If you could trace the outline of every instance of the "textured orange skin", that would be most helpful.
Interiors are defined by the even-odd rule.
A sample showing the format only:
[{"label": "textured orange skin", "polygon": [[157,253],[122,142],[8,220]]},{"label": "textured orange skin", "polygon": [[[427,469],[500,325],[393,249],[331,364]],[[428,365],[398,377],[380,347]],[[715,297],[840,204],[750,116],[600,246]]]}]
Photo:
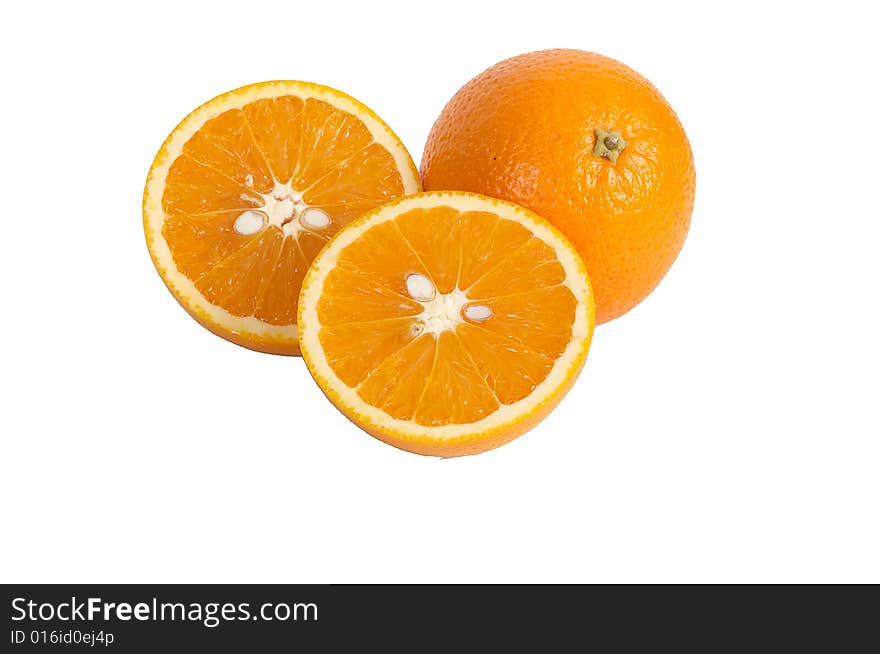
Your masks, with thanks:
[{"label": "textured orange skin", "polygon": [[[524,54],[498,63],[467,83],[448,103],[431,130],[422,158],[421,169],[424,190],[462,190],[476,192],[518,203],[547,218],[570,239],[586,262],[597,301],[597,325],[627,313],[656,287],[680,251],[688,231],[695,193],[695,171],[690,144],[672,108],[648,81],[618,61],[588,51],[557,49]],[[621,133],[627,144],[615,163],[593,154],[596,127]]]}]

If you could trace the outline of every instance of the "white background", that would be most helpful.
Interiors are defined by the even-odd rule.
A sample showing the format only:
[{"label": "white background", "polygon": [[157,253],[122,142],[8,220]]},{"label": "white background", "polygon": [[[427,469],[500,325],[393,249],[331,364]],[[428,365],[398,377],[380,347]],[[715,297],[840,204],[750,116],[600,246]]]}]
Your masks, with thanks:
[{"label": "white background", "polygon": [[[2,413],[0,582],[880,582],[880,421],[878,127],[876,18],[860,3],[732,3],[541,2],[522,3],[239,2],[233,3],[5,3],[0,19],[3,83],[0,185],[2,189]],[[363,100],[396,129],[417,162],[432,122],[459,85],[503,57],[547,47],[578,47],[618,58],[651,79],[674,106],[691,139],[699,178],[692,227],[685,249],[660,287],[629,315],[598,328],[586,368],[575,387],[554,413],[531,433],[496,451],[461,460],[434,460],[395,450],[358,431],[324,399],[300,360],[257,354],[219,340],[190,319],[165,289],[148,256],[141,228],[141,193],[153,155],[177,120],[217,93],[257,80],[297,78],[333,85]]]}]

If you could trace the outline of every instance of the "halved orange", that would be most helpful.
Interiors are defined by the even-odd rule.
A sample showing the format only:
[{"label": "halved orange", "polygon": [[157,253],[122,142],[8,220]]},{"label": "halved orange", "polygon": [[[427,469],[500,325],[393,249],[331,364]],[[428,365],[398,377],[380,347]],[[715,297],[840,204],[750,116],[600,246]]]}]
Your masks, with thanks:
[{"label": "halved orange", "polygon": [[420,190],[417,170],[401,141],[375,113],[348,95],[327,87],[299,81],[276,81],[251,85],[220,95],[193,111],[171,133],[156,156],[148,175],[143,202],[144,226],[149,251],[162,279],[183,307],[207,329],[235,343],[258,351],[298,355],[297,300],[306,270],[318,251],[344,224],[390,199]]},{"label": "halved orange", "polygon": [[563,398],[585,362],[595,321],[594,298],[584,263],[568,240],[546,220],[517,205],[475,194],[454,191],[417,194],[393,201],[369,212],[342,229],[317,256],[304,281],[300,297],[298,322],[303,356],[312,375],[329,399],[350,419],[378,439],[400,448],[425,455],[450,456],[478,453],[506,443],[537,424]]}]

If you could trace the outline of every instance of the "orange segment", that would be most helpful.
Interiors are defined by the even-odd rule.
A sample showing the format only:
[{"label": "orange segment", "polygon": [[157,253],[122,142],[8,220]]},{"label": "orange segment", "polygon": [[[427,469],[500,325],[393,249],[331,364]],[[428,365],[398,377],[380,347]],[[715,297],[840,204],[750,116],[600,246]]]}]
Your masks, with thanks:
[{"label": "orange segment", "polygon": [[[404,421],[411,420],[418,407],[422,392],[431,374],[436,356],[436,342],[432,337],[423,336],[414,340],[406,347],[384,358],[369,362],[368,367],[378,364],[360,385],[356,393],[368,406],[380,409],[389,416]],[[405,378],[410,383],[401,383]]]},{"label": "orange segment", "polygon": [[195,110],[169,136],[152,165],[144,193],[144,227],[150,254],[171,292],[192,315],[214,333],[246,347],[267,352],[298,355],[297,304],[305,273],[317,253],[338,230],[361,214],[393,198],[418,191],[419,179],[407,151],[389,128],[363,104],[333,89],[303,82],[267,82],[246,87],[221,95]]},{"label": "orange segment", "polygon": [[301,239],[284,239],[277,260],[272,268],[271,273],[258,295],[256,307],[254,313],[256,317],[270,324],[285,325],[296,323],[296,306],[303,278],[310,261],[309,257],[302,252]]},{"label": "orange segment", "polygon": [[521,225],[510,221],[502,221],[489,212],[464,212],[460,217],[462,253],[459,284],[464,288],[468,288],[499,263],[497,252],[514,252],[531,238],[531,233]]},{"label": "orange segment", "polygon": [[[261,291],[272,291],[266,287],[272,278],[276,262],[281,251],[283,238],[278,230],[265,230],[260,237],[252,240],[246,245],[224,259],[194,280],[196,288],[212,303],[221,306],[238,315],[251,315],[255,312]],[[269,266],[263,264],[270,262]]]},{"label": "orange segment", "polygon": [[[503,286],[494,291],[498,296],[477,300],[473,302],[491,309],[491,320],[480,321],[479,325],[482,329],[520,340],[532,350],[555,357],[564,350],[570,339],[570,324],[576,308],[577,301],[570,288],[561,285],[548,288],[539,288],[533,291],[509,295],[504,294]],[[527,341],[522,337],[528,335]]]},{"label": "orange segment", "polygon": [[307,190],[325,175],[334,170],[339,164],[343,164],[370,145],[373,140],[369,131],[360,119],[347,112],[340,110],[328,103],[316,100],[306,100],[302,123],[302,146],[306,151],[321,152],[326,156],[300,158],[298,165],[292,174],[294,186]]},{"label": "orange segment", "polygon": [[433,367],[420,396],[414,420],[418,425],[435,426],[474,423],[496,411],[499,407],[499,402],[490,388],[486,384],[480,371],[454,331],[446,330],[431,338],[437,343]]},{"label": "orange segment", "polygon": [[234,171],[230,170],[228,174],[215,167],[202,162],[187,154],[182,154],[172,164],[164,182],[164,191],[162,195],[162,210],[165,216],[180,215],[202,215],[224,211],[236,210],[240,212],[254,207],[259,204],[260,194],[231,177]]},{"label": "orange segment", "polygon": [[[342,264],[327,275],[325,286],[325,293],[318,302],[317,309],[322,325],[333,326],[353,322],[385,320],[395,318],[414,316],[422,311],[422,305],[400,292],[390,289],[375,277],[348,269]],[[357,313],[352,315],[351,306],[358,306]]]},{"label": "orange segment", "polygon": [[594,321],[593,297],[583,263],[566,239],[541,218],[515,205],[466,192],[421,193],[380,206],[344,228],[318,256],[302,287],[298,320],[305,362],[323,390],[342,412],[377,438],[411,451],[446,456],[479,452],[506,443],[540,420],[561,398],[575,378],[586,356]]},{"label": "orange segment", "polygon": [[[238,110],[230,110],[210,120],[184,144],[183,151],[194,159],[235,180],[240,187],[250,188],[258,194],[269,193],[274,185],[273,174],[264,155],[255,142],[253,131],[242,112]],[[169,198],[179,197],[180,193],[167,193]]]},{"label": "orange segment", "polygon": [[374,361],[385,361],[402,350],[417,337],[415,331],[416,321],[414,317],[405,317],[343,324],[323,328],[320,333],[322,345],[332,359],[331,364],[346,384],[353,387],[363,382],[367,375],[375,370]]},{"label": "orange segment", "polygon": [[563,283],[565,279],[565,271],[553,255],[552,250],[538,238],[531,238],[519,247],[512,248],[506,257],[501,250],[498,264],[486,270],[472,285],[468,286],[468,296],[473,299],[489,298],[527,292]]},{"label": "orange segment", "polygon": [[252,142],[270,169],[270,173],[274,180],[290,180],[304,148],[308,152],[308,145],[303,146],[302,140],[304,99],[292,95],[288,95],[254,101],[243,106],[241,112],[243,121],[251,137]]},{"label": "orange segment", "polygon": [[253,235],[241,235],[234,230],[233,225],[242,210],[197,214],[171,214],[166,218],[162,231],[163,238],[179,244],[176,264],[181,273],[190,279],[195,279],[255,239]]},{"label": "orange segment", "polygon": [[[344,269],[358,273],[386,289],[405,297],[407,295],[406,276],[400,274],[400,270],[429,276],[430,272],[425,267],[414,250],[410,246],[397,226],[392,221],[379,225],[365,233],[357,242],[352,244],[341,253],[336,265],[337,269]],[[388,266],[391,261],[395,262],[395,266]]]},{"label": "orange segment", "polygon": [[[458,285],[461,263],[461,228],[458,211],[450,207],[437,207],[430,209],[415,209],[399,216],[394,223],[405,239],[408,246],[425,268],[430,278],[440,293],[449,293]],[[441,223],[444,229],[435,229]]]},{"label": "orange segment", "polygon": [[555,359],[551,354],[541,352],[527,346],[518,339],[470,324],[461,324],[457,330],[458,336],[478,369],[480,370],[487,385],[501,403],[509,404],[526,397],[547,375],[552,367]]},{"label": "orange segment", "polygon": [[342,158],[337,166],[317,174],[309,176],[304,184],[304,198],[310,205],[319,207],[331,213],[344,223],[360,216],[364,208],[374,208],[378,202],[383,202],[403,194],[403,189],[399,177],[388,172],[393,169],[393,161],[389,153],[382,147],[374,143],[346,158]]}]

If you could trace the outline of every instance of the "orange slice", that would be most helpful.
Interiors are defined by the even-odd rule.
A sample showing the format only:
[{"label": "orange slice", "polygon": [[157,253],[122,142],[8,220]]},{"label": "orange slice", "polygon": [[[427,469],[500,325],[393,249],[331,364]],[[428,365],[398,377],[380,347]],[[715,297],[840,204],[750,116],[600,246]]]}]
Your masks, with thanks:
[{"label": "orange slice", "polygon": [[144,227],[149,251],[162,279],[183,307],[207,329],[235,343],[261,352],[298,355],[297,299],[309,263],[334,233],[353,219],[388,200],[420,190],[417,170],[402,143],[380,118],[360,102],[334,89],[297,80],[254,84],[220,95],[189,114],[171,133],[156,156],[148,176],[143,201]]},{"label": "orange slice", "polygon": [[454,456],[481,452],[508,442],[537,424],[559,401],[573,383],[585,361],[595,321],[594,297],[582,259],[562,234],[539,216],[517,205],[465,192],[421,193],[393,201],[366,214],[340,231],[317,257],[305,278],[300,298],[298,320],[303,356],[310,371],[326,395],[346,416],[375,437],[397,447],[420,454]]}]

